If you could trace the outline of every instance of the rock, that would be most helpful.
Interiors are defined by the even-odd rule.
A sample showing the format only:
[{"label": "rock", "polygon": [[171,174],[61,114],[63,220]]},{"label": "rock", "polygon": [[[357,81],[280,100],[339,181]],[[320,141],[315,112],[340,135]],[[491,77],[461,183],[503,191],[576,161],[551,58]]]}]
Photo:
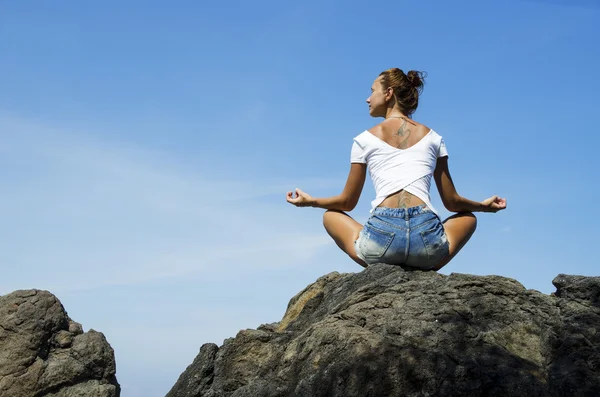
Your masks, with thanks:
[{"label": "rock", "polygon": [[558,291],[554,296],[527,289],[514,280],[497,276],[477,276],[462,274],[441,275],[435,272],[409,272],[389,265],[375,265],[355,274],[332,273],[322,277],[292,298],[281,322],[261,326],[256,330],[243,330],[219,347],[213,344],[202,345],[198,356],[179,378],[166,397],[193,397],[358,396],[529,396],[600,396],[600,308],[598,302],[600,278],[560,275],[554,281]]},{"label": "rock", "polygon": [[47,291],[33,290],[21,290],[0,297],[0,397],[119,397],[120,389],[115,376],[116,369],[113,351],[102,333],[91,330],[84,334],[81,325],[72,321],[57,298]]}]

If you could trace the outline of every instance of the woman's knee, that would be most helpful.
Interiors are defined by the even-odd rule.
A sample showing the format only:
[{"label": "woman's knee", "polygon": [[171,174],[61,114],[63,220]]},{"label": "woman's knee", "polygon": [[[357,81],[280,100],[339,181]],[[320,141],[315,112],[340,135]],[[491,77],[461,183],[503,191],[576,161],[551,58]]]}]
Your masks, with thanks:
[{"label": "woman's knee", "polygon": [[331,220],[342,215],[346,215],[343,211],[328,209],[323,215],[323,225],[327,228],[327,224],[331,222]]},{"label": "woman's knee", "polygon": [[466,224],[469,228],[475,231],[475,230],[477,226],[477,218],[474,213],[470,212],[463,212],[455,214],[447,219],[448,220],[455,218],[460,218],[460,222],[464,225]]},{"label": "woman's knee", "polygon": [[463,214],[463,225],[465,225],[466,232],[469,237],[468,238],[473,235],[476,230],[477,226],[477,217],[472,212],[468,212]]},{"label": "woman's knee", "polygon": [[477,218],[474,213],[470,212],[468,212],[463,215],[470,220],[470,223],[474,232],[477,226]]}]

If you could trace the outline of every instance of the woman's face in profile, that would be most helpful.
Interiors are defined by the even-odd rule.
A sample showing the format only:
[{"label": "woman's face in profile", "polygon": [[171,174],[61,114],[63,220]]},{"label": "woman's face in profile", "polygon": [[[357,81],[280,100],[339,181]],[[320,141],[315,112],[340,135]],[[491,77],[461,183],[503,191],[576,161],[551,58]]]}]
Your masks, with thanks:
[{"label": "woman's face in profile", "polygon": [[373,83],[371,87],[371,94],[366,101],[369,105],[369,112],[372,117],[376,117],[385,116],[385,109],[386,107],[385,96],[379,77]]}]

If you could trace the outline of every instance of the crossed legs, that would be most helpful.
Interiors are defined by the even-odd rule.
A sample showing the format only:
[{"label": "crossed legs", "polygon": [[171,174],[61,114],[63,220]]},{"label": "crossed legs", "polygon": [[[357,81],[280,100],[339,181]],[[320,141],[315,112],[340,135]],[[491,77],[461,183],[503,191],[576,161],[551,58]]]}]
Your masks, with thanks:
[{"label": "crossed legs", "polygon": [[323,217],[323,223],[326,230],[340,248],[346,253],[356,262],[363,267],[367,267],[367,264],[357,256],[354,244],[363,226],[348,215],[345,212],[336,210],[327,210]]},{"label": "crossed legs", "polygon": [[[333,210],[327,210],[324,215],[323,219],[323,223],[326,230],[340,248],[346,253],[357,263],[366,268],[367,264],[358,257],[354,246],[354,242],[358,237],[363,226],[343,211]],[[471,237],[475,231],[477,223],[476,217],[471,213],[457,213],[443,221],[444,228],[449,244],[449,255],[433,270],[439,270],[449,262],[458,253]]]},{"label": "crossed legs", "polygon": [[433,270],[439,270],[444,266],[449,263],[452,258],[459,252],[468,241],[476,230],[477,220],[474,214],[469,212],[458,213],[449,217],[443,221],[444,230],[448,239],[449,245],[449,255]]}]

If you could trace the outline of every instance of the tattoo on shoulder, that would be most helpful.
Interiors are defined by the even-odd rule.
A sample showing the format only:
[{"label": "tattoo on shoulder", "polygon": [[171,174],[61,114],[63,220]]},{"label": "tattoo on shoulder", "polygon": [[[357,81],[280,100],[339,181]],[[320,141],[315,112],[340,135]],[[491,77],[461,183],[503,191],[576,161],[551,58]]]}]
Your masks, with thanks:
[{"label": "tattoo on shoulder", "polygon": [[411,133],[410,129],[406,126],[406,120],[403,120],[402,124],[398,130],[397,135],[402,138],[400,142],[398,143],[397,147],[401,149],[406,149],[408,145],[408,141]]}]

